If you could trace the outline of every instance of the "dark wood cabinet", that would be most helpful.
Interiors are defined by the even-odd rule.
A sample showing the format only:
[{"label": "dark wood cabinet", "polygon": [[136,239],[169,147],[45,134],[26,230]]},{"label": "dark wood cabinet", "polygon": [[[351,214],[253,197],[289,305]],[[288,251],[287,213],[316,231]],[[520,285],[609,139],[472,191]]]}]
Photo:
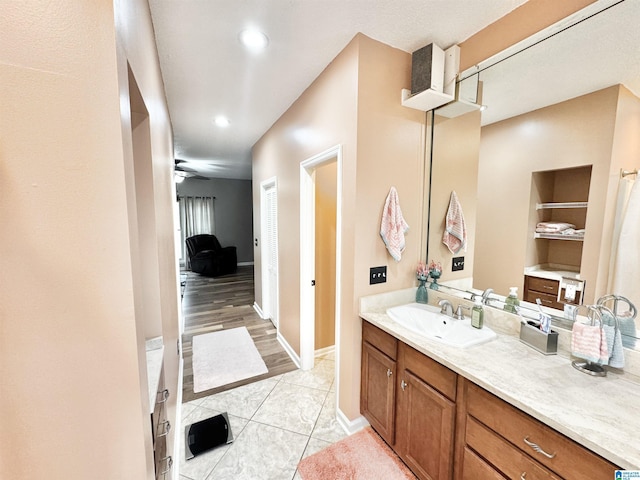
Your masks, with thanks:
[{"label": "dark wood cabinet", "polygon": [[392,336],[364,321],[363,327],[362,361],[360,411],[382,438],[390,445],[395,445],[395,404],[397,340]]},{"label": "dark wood cabinet", "polygon": [[562,310],[565,306],[556,299],[558,299],[559,281],[527,275],[525,275],[523,299],[528,302],[535,303],[538,298],[540,299],[543,306]]}]

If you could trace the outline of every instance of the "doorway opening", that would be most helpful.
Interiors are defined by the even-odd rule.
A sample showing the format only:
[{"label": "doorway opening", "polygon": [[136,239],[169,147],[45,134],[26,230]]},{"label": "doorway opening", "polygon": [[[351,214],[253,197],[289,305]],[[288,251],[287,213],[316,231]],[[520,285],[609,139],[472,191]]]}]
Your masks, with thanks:
[{"label": "doorway opening", "polygon": [[[340,357],[339,353],[340,337],[341,267],[342,147],[338,145],[302,162],[300,166],[300,293],[300,361],[303,371],[314,367],[316,351],[322,352],[332,348],[325,344],[332,342],[335,350],[335,372],[336,394],[338,394]],[[323,319],[333,323],[329,333]]]}]

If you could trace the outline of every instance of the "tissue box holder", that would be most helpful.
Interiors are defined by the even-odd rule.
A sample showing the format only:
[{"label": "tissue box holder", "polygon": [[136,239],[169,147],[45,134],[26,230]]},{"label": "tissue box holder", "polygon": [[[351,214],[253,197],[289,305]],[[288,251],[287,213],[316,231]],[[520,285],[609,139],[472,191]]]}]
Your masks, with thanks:
[{"label": "tissue box holder", "polygon": [[538,351],[546,355],[557,354],[558,340],[558,333],[552,330],[547,334],[541,331],[537,325],[533,322],[530,321],[525,324],[521,324],[520,331],[520,340],[524,343]]}]

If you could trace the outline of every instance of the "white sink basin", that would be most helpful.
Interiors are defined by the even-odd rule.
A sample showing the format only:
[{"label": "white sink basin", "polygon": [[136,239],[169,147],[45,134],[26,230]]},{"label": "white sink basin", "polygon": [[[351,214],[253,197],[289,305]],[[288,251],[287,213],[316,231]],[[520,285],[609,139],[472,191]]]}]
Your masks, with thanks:
[{"label": "white sink basin", "polygon": [[386,312],[395,322],[412,331],[429,339],[460,348],[465,348],[491,341],[497,337],[496,333],[488,327],[478,329],[471,326],[470,319],[457,320],[441,313],[439,308],[424,304],[413,303],[389,308]]}]

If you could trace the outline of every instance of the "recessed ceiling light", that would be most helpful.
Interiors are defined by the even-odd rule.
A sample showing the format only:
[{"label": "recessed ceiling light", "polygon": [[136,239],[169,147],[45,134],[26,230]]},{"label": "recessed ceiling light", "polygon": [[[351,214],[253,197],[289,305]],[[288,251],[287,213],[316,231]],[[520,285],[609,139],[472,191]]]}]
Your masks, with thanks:
[{"label": "recessed ceiling light", "polygon": [[220,116],[215,117],[214,122],[218,127],[225,127],[229,126],[230,123],[228,119],[224,116],[220,115]]},{"label": "recessed ceiling light", "polygon": [[249,49],[253,51],[258,51],[264,49],[268,45],[269,41],[268,37],[264,33],[254,29],[245,29],[239,33],[239,38],[242,44]]}]

